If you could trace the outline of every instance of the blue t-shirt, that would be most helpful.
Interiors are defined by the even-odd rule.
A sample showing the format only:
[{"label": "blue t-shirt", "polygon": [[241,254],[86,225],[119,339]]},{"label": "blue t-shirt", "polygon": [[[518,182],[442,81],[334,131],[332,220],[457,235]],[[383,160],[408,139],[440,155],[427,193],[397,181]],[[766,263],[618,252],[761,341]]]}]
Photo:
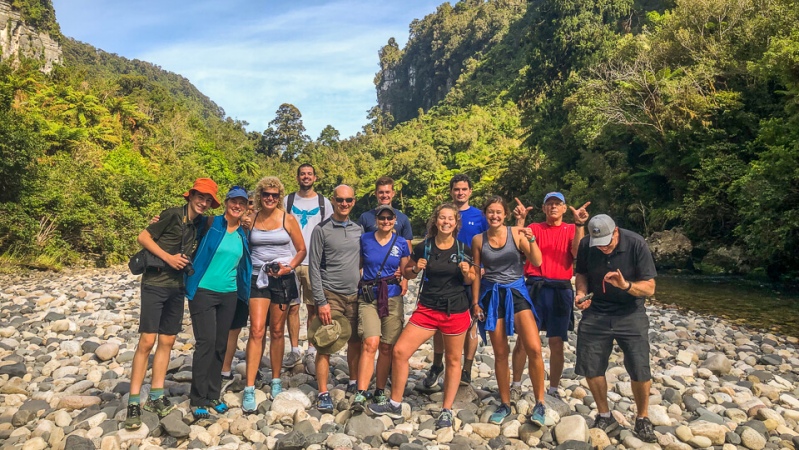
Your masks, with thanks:
[{"label": "blue t-shirt", "polygon": [[[361,255],[363,263],[363,279],[368,281],[388,276],[394,274],[399,267],[400,262],[402,258],[410,256],[409,248],[406,240],[398,236],[384,265],[380,275],[376,274],[387,253],[392,240],[383,245],[377,242],[374,232],[369,232],[361,235]],[[401,286],[393,284],[388,285],[388,296],[393,297],[401,295]],[[377,292],[375,287],[375,299],[377,296]]]},{"label": "blue t-shirt", "polygon": [[[411,224],[408,217],[403,213],[395,208],[393,208],[396,216],[395,229],[399,236],[410,241],[413,239],[413,233],[411,228]],[[376,217],[376,210],[374,209],[362,213],[357,222],[363,227],[365,232],[373,232],[377,230]]]},{"label": "blue t-shirt", "polygon": [[457,237],[457,239],[466,245],[471,247],[473,237],[478,234],[482,233],[488,229],[488,224],[486,219],[482,212],[477,208],[471,205],[468,209],[460,211],[461,221],[461,228]]}]

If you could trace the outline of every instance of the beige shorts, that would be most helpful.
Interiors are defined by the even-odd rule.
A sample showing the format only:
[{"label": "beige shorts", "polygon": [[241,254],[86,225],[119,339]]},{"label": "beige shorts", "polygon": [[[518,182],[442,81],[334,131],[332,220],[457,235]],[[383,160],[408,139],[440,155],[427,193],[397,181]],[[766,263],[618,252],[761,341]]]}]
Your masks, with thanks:
[{"label": "beige shorts", "polygon": [[349,341],[361,342],[356,332],[358,329],[358,303],[357,294],[345,295],[332,292],[333,291],[324,290],[324,294],[331,308],[331,313],[337,311],[346,317],[349,321],[352,332]]},{"label": "beige shorts", "polygon": [[295,270],[295,272],[299,281],[300,289],[300,296],[297,298],[292,300],[291,305],[299,305],[301,302],[307,305],[315,306],[315,303],[313,299],[313,295],[311,288],[309,273],[309,266],[305,265],[300,265]]},{"label": "beige shorts", "polygon": [[362,340],[370,337],[377,336],[381,337],[380,342],[386,344],[392,345],[396,343],[403,329],[404,311],[403,296],[389,297],[389,315],[381,319],[378,314],[377,306],[377,302],[369,303],[362,301],[358,301],[358,334]]}]

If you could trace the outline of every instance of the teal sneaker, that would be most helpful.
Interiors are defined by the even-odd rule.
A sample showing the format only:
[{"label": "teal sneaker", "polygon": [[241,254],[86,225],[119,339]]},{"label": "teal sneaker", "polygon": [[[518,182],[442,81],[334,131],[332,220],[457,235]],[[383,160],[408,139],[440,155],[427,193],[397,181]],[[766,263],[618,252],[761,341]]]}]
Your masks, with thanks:
[{"label": "teal sneaker", "polygon": [[361,393],[359,392],[354,395],[350,408],[353,412],[364,412],[367,406],[367,398]]},{"label": "teal sneaker", "polygon": [[273,400],[282,392],[283,392],[282,381],[281,379],[277,378],[278,379],[273,379],[271,383],[271,396]]},{"label": "teal sneaker", "polygon": [[497,409],[494,413],[492,413],[489,419],[489,423],[498,425],[502,424],[504,419],[511,414],[511,410],[509,405],[502,403]]},{"label": "teal sneaker", "polygon": [[537,403],[533,409],[532,413],[530,418],[532,422],[541,426],[545,425],[546,413],[546,409],[543,403]]},{"label": "teal sneaker", "polygon": [[255,413],[257,409],[255,394],[255,386],[249,386],[244,388],[243,394],[242,407],[243,413],[250,414]]}]

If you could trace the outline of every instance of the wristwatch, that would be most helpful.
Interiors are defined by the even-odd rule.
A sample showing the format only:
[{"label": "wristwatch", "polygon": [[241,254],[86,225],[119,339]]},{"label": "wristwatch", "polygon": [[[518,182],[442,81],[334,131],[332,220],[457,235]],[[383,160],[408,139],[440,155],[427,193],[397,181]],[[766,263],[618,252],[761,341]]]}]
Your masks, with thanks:
[{"label": "wristwatch", "polygon": [[528,239],[529,244],[530,243],[532,243],[536,242],[536,238],[534,234],[532,237],[533,238]]}]

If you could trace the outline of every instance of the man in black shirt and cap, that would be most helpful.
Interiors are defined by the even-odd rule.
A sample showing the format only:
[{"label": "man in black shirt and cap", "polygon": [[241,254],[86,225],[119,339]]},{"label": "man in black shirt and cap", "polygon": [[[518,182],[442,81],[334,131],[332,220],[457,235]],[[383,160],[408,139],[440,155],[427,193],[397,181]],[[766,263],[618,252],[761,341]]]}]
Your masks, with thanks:
[{"label": "man in black shirt and cap", "polygon": [[[602,214],[591,219],[586,230],[588,235],[580,241],[576,262],[576,306],[584,312],[578,329],[575,373],[585,376],[599,411],[593,426],[609,433],[619,426],[610,412],[607,399],[608,386],[605,376],[609,358],[615,340],[624,353],[624,365],[630,376],[637,414],[634,431],[645,442],[657,442],[653,427],[647,416],[651,379],[648,332],[649,323],[644,304],[645,298],[654,295],[656,272],[652,256],[643,237],[629,230],[618,228],[609,216]],[[584,299],[590,293],[592,298]]]}]

